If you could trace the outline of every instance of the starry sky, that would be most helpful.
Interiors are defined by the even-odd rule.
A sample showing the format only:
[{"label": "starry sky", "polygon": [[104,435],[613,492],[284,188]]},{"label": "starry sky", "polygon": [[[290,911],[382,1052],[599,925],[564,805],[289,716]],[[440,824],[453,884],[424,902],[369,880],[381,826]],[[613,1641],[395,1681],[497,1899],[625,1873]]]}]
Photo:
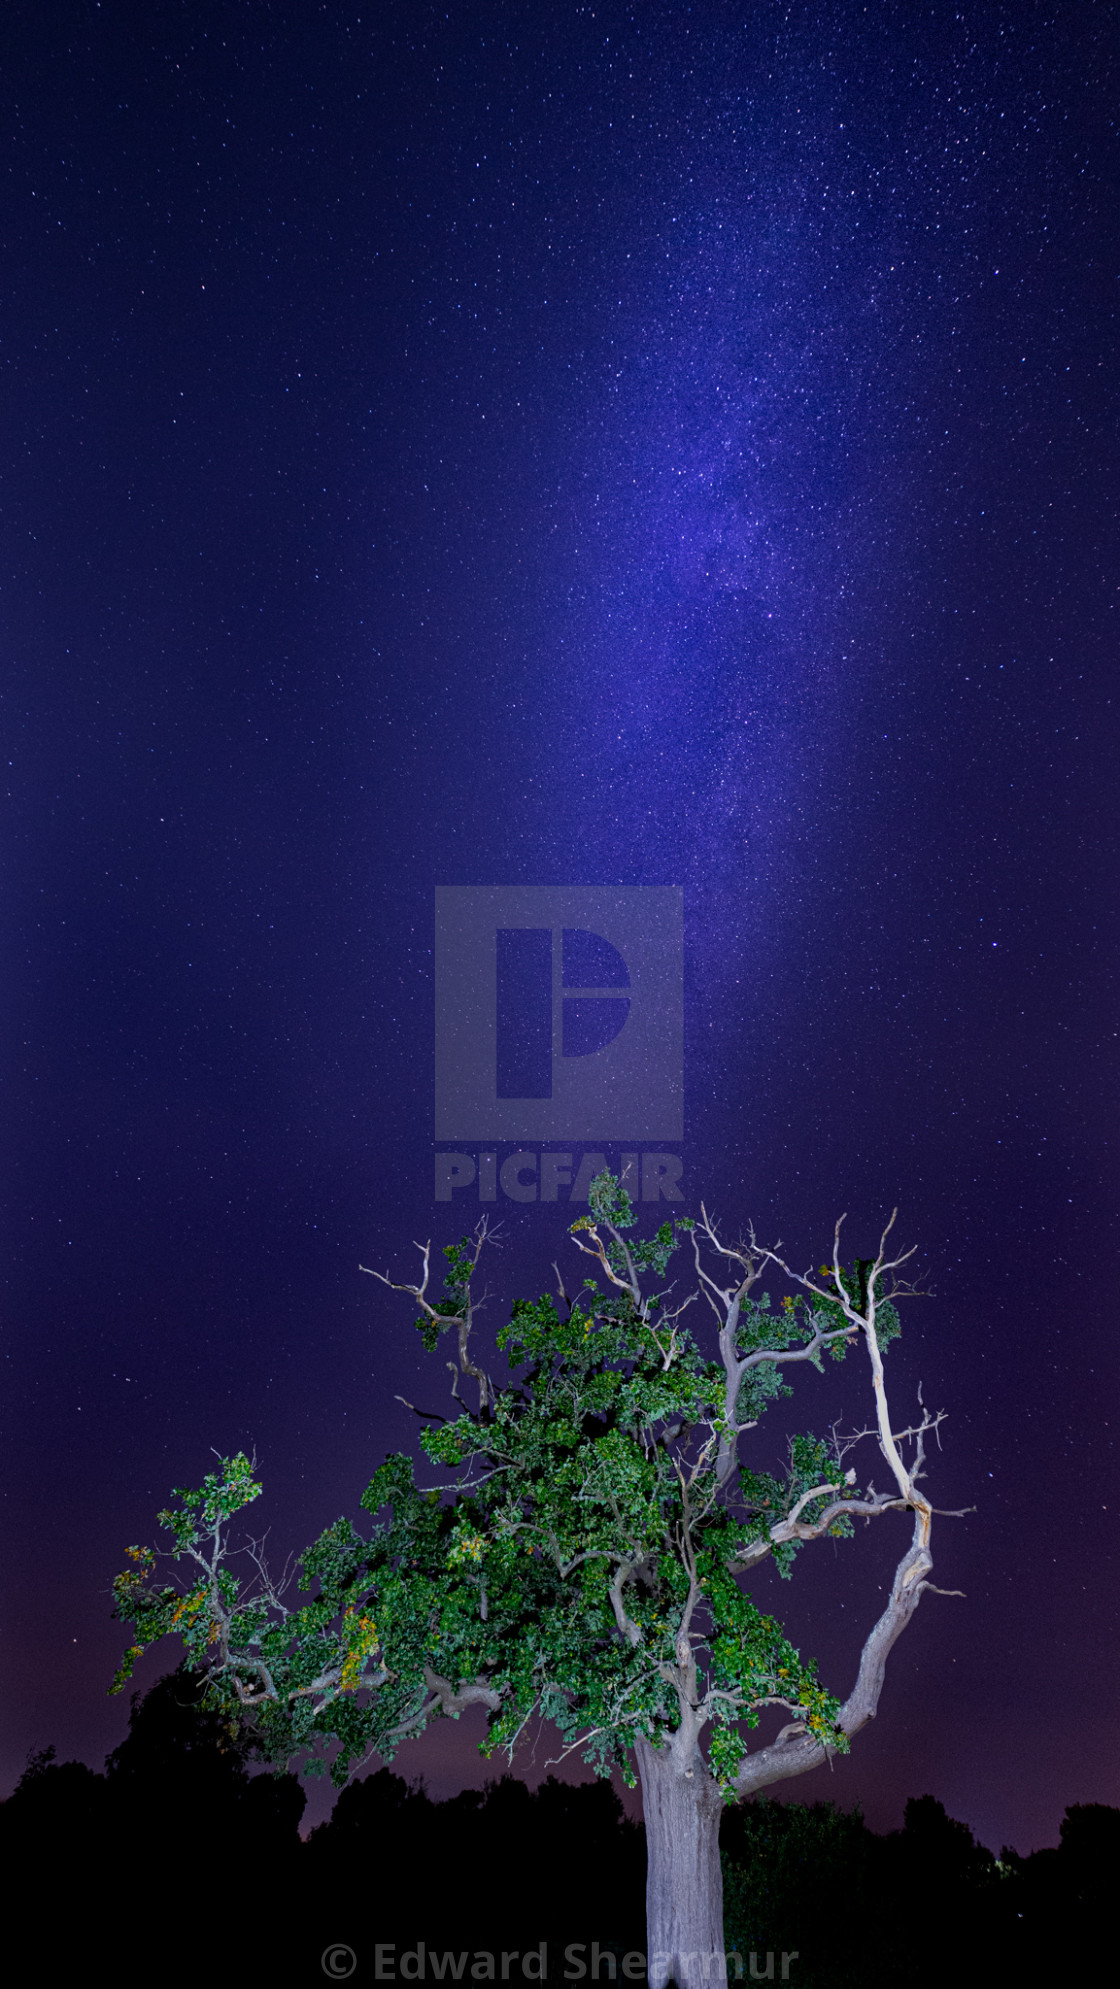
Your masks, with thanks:
[{"label": "starry sky", "polygon": [[[935,1579],[965,1598],[928,1597],[892,1659],[878,1719],[846,1760],[789,1793],[862,1804],[873,1828],[897,1827],[906,1796],[931,1792],[993,1848],[1052,1843],[1067,1803],[1116,1802],[1117,874],[1117,9],[1103,4],[471,3],[17,4],[4,15],[0,546],[3,892],[3,1790],[48,1741],[97,1765],[124,1730],[109,1582],[175,1484],[197,1483],[217,1452],[255,1447],[273,1541],[299,1548],[356,1500],[385,1450],[415,1445],[397,1394],[437,1396],[408,1308],[359,1273],[360,1263],[411,1275],[414,1238],[459,1236],[480,1207],[433,1196],[434,889],[451,885],[675,885],[685,896],[683,1192],[815,1261],[847,1210],[851,1249],[866,1250],[893,1206],[933,1296],[913,1303],[888,1367],[900,1420],[923,1398],[950,1413],[926,1485],[936,1505],[976,1509],[937,1526]],[[842,1692],[899,1544],[884,1526],[764,1592]],[[486,1333],[565,1249],[563,1200],[504,1206]],[[437,1727],[398,1764],[443,1795],[488,1773],[467,1724]],[[799,1388],[791,1429],[863,1412],[847,1368]]]}]

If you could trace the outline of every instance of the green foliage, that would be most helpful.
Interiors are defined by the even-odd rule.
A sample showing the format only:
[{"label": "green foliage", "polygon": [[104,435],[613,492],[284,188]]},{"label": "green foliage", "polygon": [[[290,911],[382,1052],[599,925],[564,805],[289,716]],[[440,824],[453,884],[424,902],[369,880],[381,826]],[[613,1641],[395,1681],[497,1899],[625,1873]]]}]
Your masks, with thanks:
[{"label": "green foliage", "polygon": [[[512,1754],[529,1718],[542,1714],[599,1774],[618,1766],[632,1783],[635,1736],[666,1737],[679,1723],[683,1695],[704,1709],[712,1773],[731,1794],[749,1731],[772,1704],[828,1745],[844,1750],[836,1697],[741,1585],[744,1550],[771,1555],[788,1576],[799,1543],[769,1537],[792,1513],[812,1525],[837,1497],[852,1498],[831,1445],[810,1434],[793,1439],[784,1473],[735,1468],[724,1365],[704,1352],[686,1323],[681,1291],[665,1277],[682,1242],[690,1258],[701,1232],[685,1217],[635,1241],[633,1205],[617,1179],[604,1173],[591,1185],[589,1213],[572,1226],[573,1239],[596,1264],[573,1300],[518,1300],[497,1337],[511,1374],[508,1387],[482,1390],[478,1409],[426,1426],[419,1442],[428,1462],[455,1476],[452,1487],[419,1488],[409,1458],[386,1458],[362,1495],[365,1531],[340,1518],[303,1554],[289,1588],[273,1586],[257,1553],[234,1562],[229,1522],[261,1492],[241,1454],[160,1515],[177,1579],[159,1585],[154,1551],[135,1547],[115,1585],[116,1613],[136,1634],[112,1689],[120,1690],[142,1651],[168,1634],[181,1638],[189,1666],[207,1675],[207,1702],[250,1739],[258,1757],[280,1768],[297,1758],[340,1784],[372,1749],[385,1760],[432,1719],[485,1700],[489,1717],[483,1752]],[[760,1358],[743,1373],[734,1420],[753,1425],[789,1389],[780,1356],[803,1349],[842,1358],[856,1333],[837,1298],[752,1299],[747,1279],[736,1299],[735,1356]],[[446,1248],[448,1270],[436,1318],[417,1321],[429,1349],[450,1326],[469,1334],[478,1237]],[[865,1264],[841,1276],[851,1302],[867,1295]],[[841,1511],[828,1529],[842,1538],[852,1525]],[[893,1309],[880,1301],[878,1320],[891,1332]]]}]

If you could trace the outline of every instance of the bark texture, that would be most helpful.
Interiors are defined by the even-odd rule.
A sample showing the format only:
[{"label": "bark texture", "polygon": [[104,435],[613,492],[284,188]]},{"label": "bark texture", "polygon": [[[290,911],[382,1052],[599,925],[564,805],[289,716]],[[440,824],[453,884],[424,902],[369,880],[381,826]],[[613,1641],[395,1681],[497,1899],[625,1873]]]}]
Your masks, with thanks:
[{"label": "bark texture", "polygon": [[635,1749],[642,1787],[647,1849],[647,1923],[649,1989],[663,1989],[672,1981],[681,1989],[711,1989],[724,1974],[723,1890],[719,1850],[719,1828],[723,1802],[698,1748],[688,1761],[672,1743],[656,1751],[645,1738],[639,1738]]}]

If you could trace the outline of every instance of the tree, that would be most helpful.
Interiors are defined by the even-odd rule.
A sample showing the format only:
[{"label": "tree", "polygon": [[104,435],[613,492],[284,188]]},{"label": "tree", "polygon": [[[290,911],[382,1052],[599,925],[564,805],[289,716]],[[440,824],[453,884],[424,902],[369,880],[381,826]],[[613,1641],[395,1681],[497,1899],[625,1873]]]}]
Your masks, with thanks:
[{"label": "tree", "polygon": [[[829,1265],[800,1274],[754,1236],[726,1245],[705,1209],[636,1242],[632,1204],[614,1176],[602,1174],[571,1234],[593,1272],[570,1298],[557,1270],[557,1296],[517,1303],[497,1338],[512,1375],[497,1387],[472,1350],[475,1275],[490,1233],[484,1218],[471,1238],[449,1246],[443,1295],[433,1297],[429,1244],[418,1284],[370,1273],[413,1300],[426,1349],[453,1340],[451,1415],[421,1409],[423,1452],[446,1475],[420,1487],[409,1457],[388,1457],[362,1497],[372,1530],[338,1519],[303,1556],[292,1585],[272,1578],[260,1542],[247,1541],[237,1567],[231,1524],[261,1490],[245,1455],[230,1459],[161,1515],[177,1577],[159,1584],[154,1551],[136,1547],[116,1585],[117,1613],[137,1630],[114,1690],[153,1640],[178,1634],[190,1665],[208,1673],[207,1703],[251,1737],[258,1756],[280,1769],[305,1756],[305,1773],[329,1771],[339,1787],[374,1753],[384,1760],[431,1721],[481,1705],[489,1717],[483,1752],[513,1755],[534,1715],[554,1723],[567,1753],[642,1784],[647,1836],[647,1925],[652,1989],[697,1989],[724,1951],[718,1831],[723,1805],[826,1763],[876,1713],[888,1655],[930,1584],[932,1507],[920,1488],[926,1440],[941,1412],[896,1432],[888,1412],[882,1352],[899,1331],[897,1274],[913,1253],[888,1255],[893,1215],[874,1257],[843,1267],[838,1222]],[[910,1513],[913,1526],[881,1615],[868,1634],[851,1691],[841,1702],[742,1584],[767,1559],[787,1578],[801,1548],[891,1512]],[[793,1437],[779,1472],[739,1462],[740,1446],[799,1365],[843,1358],[859,1343],[867,1359],[875,1420],[867,1430]],[[849,1454],[876,1439],[891,1486],[858,1486]],[[694,1302],[712,1314],[713,1353],[705,1353],[684,1320]],[[790,1716],[773,1739],[752,1750],[747,1736],[773,1706]],[[671,1258],[682,1247],[695,1275],[687,1293],[666,1279]],[[758,1282],[769,1271],[792,1286],[776,1308]],[[470,1381],[478,1404],[468,1408],[459,1388]]]}]

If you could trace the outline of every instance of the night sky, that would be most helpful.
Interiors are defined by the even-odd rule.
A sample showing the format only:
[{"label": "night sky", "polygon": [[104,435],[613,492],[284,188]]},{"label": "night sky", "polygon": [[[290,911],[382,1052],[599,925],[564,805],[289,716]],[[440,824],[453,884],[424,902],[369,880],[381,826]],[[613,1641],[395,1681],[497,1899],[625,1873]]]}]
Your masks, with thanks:
[{"label": "night sky", "polygon": [[[127,1702],[105,1696],[125,1641],[108,1593],[128,1543],[156,1540],[155,1511],[227,1451],[255,1448],[277,1557],[350,1512],[384,1451],[416,1443],[396,1392],[440,1408],[447,1381],[398,1302],[357,1267],[413,1275],[415,1237],[445,1244],[479,1217],[478,1187],[436,1199],[433,1089],[435,888],[450,886],[674,886],[684,900],[684,1140],[634,1141],[679,1155],[685,1199],[818,1262],[840,1213],[864,1252],[893,1206],[933,1296],[912,1303],[887,1367],[897,1421],[924,1401],[950,1412],[926,1484],[936,1506],[977,1508],[934,1527],[935,1580],[966,1599],[929,1596],[891,1660],[878,1718],[836,1767],[788,1787],[795,1800],[861,1801],[873,1828],[897,1828],[906,1797],[931,1792],[994,1849],[1052,1844],[1067,1803],[1120,1803],[1115,1649],[1118,1002],[1117,351],[1120,60],[1112,5],[501,4],[105,4],[9,6],[3,19],[2,423],[4,1310],[2,1790],[46,1743],[98,1765],[123,1734]],[[759,1584],[841,1695],[906,1527],[803,1554],[792,1585]],[[556,1203],[502,1201],[486,1333],[573,1256],[563,1187]],[[783,1430],[866,1414],[855,1366],[810,1379],[758,1434],[760,1465],[780,1459]],[[469,1722],[439,1725],[396,1764],[441,1795],[490,1774]],[[144,1660],[141,1686],[169,1668],[171,1647]]]}]

